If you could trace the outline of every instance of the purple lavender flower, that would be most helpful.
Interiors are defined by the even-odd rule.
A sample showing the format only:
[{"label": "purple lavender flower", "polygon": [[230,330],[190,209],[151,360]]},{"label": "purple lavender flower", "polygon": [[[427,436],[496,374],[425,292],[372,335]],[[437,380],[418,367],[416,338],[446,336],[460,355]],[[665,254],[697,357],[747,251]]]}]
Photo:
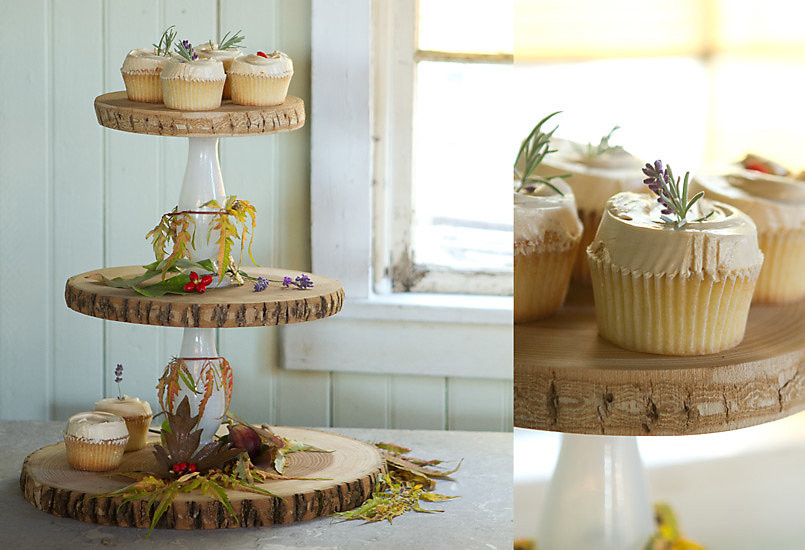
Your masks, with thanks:
[{"label": "purple lavender flower", "polygon": [[[674,178],[670,166],[664,167],[662,161],[658,160],[651,164],[647,163],[642,171],[648,178],[642,181],[648,185],[649,189],[658,196],[657,201],[662,206],[661,217],[664,222],[674,224],[676,228],[682,227],[687,221],[686,216],[691,207],[703,196],[703,192],[696,193],[689,201],[687,197],[690,173],[686,173],[682,184],[679,178]],[[712,212],[696,221],[701,221],[708,218]],[[672,214],[676,216],[676,220],[666,217]]]},{"label": "purple lavender flower", "polygon": [[254,291],[257,292],[265,290],[268,286],[269,285],[269,281],[267,278],[259,277],[258,278],[254,285]]},{"label": "purple lavender flower", "polygon": [[195,61],[199,56],[195,53],[191,43],[187,40],[182,40],[180,44],[175,47],[175,51],[186,61]]},{"label": "purple lavender flower", "polygon": [[284,287],[288,287],[293,284],[294,284],[293,278],[285,276],[283,280],[283,285]]},{"label": "purple lavender flower", "polygon": [[283,287],[288,287],[293,286],[299,289],[305,289],[313,287],[313,283],[311,279],[305,274],[302,274],[294,279],[290,277],[284,277],[283,282]]},{"label": "purple lavender flower", "polygon": [[123,398],[122,393],[120,386],[122,379],[123,372],[123,368],[122,364],[117,364],[117,365],[114,371],[115,377],[115,381],[118,386],[118,394],[119,392],[118,398],[121,399]]}]

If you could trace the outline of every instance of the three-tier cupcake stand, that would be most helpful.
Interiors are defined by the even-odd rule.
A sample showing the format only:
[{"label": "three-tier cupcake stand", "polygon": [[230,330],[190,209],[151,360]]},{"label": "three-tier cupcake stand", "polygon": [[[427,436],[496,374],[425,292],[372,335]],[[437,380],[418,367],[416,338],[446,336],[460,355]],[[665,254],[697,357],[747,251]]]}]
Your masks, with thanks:
[{"label": "three-tier cupcake stand", "polygon": [[[216,351],[215,328],[272,326],[318,320],[339,312],[345,295],[341,284],[334,279],[308,273],[314,288],[298,289],[275,284],[257,293],[251,284],[210,286],[206,293],[145,297],[129,289],[106,286],[97,280],[99,274],[107,278],[136,276],[145,272],[141,265],[100,269],[69,278],[64,295],[68,306],[78,312],[102,319],[132,323],[185,328],[178,357],[186,364],[197,387],[209,387],[209,393],[180,389],[176,401],[187,395],[193,415],[203,410],[199,425],[203,430],[202,441],[210,441],[227,411],[236,372]],[[285,476],[308,479],[267,480],[262,486],[278,497],[228,490],[228,496],[238,519],[232,518],[220,502],[196,493],[181,493],[157,526],[183,529],[270,525],[324,516],[358,506],[369,497],[385,464],[374,446],[336,434],[300,428],[275,427],[275,433],[331,452],[299,452],[288,455]],[[188,162],[178,203],[179,212],[189,212],[196,225],[197,237],[190,252],[192,261],[215,258],[215,238],[205,240],[214,209],[202,206],[213,199],[222,205],[226,198],[218,157],[218,138],[263,135],[297,130],[306,123],[303,100],[289,95],[284,104],[273,107],[239,106],[226,101],[215,111],[194,112],[172,111],[162,105],[130,102],[124,91],[97,96],[94,107],[101,126],[134,133],[189,138]],[[105,473],[76,471],[68,465],[63,442],[37,450],[25,459],[20,481],[26,499],[41,510],[57,515],[108,525],[150,527],[149,503],[141,499],[122,504],[124,498],[100,496],[126,486],[131,481]],[[153,471],[155,462],[151,447],[125,454],[118,472]],[[277,280],[297,273],[273,268],[243,267],[247,275]]]},{"label": "three-tier cupcake stand", "polygon": [[734,349],[698,357],[675,357],[632,352],[609,343],[598,336],[591,288],[572,285],[565,306],[551,319],[514,326],[514,425],[518,427],[563,432],[559,459],[543,505],[537,536],[540,550],[563,548],[596,548],[600,550],[642,550],[655,528],[649,488],[637,447],[636,436],[702,434],[737,429],[778,419],[805,409],[805,302],[774,306],[752,305],[743,342]]}]

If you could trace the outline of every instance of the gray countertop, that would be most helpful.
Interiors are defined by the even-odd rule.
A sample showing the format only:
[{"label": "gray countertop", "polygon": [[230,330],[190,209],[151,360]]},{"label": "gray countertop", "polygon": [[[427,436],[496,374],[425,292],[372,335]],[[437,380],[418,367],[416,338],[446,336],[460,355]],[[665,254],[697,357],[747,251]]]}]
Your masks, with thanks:
[{"label": "gray countertop", "polygon": [[328,518],[272,527],[193,531],[155,530],[148,540],[144,529],[103,526],[55,516],[39,511],[25,500],[19,486],[19,475],[24,458],[33,451],[61,440],[62,422],[0,421],[0,541],[5,549],[43,548],[54,549],[95,548],[160,548],[200,550],[210,548],[254,548],[264,550],[282,550],[288,548],[333,549],[389,548],[454,549],[511,549],[513,535],[512,433],[337,428],[328,430],[366,441],[389,441],[412,448],[412,456],[450,460],[464,459],[461,469],[454,476],[454,481],[439,481],[436,492],[462,497],[451,501],[427,504],[423,507],[443,509],[445,513],[433,514],[407,513],[392,523],[333,522]]}]

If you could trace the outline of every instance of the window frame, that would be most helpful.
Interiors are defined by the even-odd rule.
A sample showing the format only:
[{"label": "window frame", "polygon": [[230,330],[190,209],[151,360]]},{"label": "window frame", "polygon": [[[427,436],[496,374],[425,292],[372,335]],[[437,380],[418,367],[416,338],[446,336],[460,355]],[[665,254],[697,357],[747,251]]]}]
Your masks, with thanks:
[{"label": "window frame", "polygon": [[512,380],[512,297],[448,294],[393,293],[382,259],[388,256],[374,250],[386,250],[396,211],[389,211],[394,190],[387,182],[387,170],[377,170],[377,166],[387,166],[391,152],[398,151],[395,162],[401,162],[404,157],[395,146],[400,137],[387,131],[388,88],[378,81],[377,66],[389,63],[387,56],[396,49],[375,39],[390,35],[384,31],[398,24],[399,10],[410,8],[414,0],[387,2],[379,0],[311,0],[311,99],[309,122],[311,129],[311,252],[313,272],[339,279],[345,288],[346,297],[342,313],[329,320],[281,328],[281,366],[286,369],[423,375]]}]

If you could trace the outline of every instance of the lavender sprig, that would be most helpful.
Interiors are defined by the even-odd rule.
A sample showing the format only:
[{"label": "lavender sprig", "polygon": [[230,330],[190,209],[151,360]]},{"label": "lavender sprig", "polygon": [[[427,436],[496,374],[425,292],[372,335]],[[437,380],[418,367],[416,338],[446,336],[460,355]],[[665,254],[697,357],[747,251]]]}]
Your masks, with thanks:
[{"label": "lavender sprig", "polygon": [[[648,185],[649,189],[658,196],[657,202],[662,205],[661,218],[665,223],[673,224],[676,229],[682,228],[687,222],[687,215],[695,203],[705,194],[702,190],[689,200],[687,199],[690,172],[686,172],[684,179],[680,188],[680,178],[675,178],[670,166],[664,167],[661,160],[656,160],[653,165],[648,162],[642,171],[647,177],[643,182]],[[705,216],[694,221],[702,221],[710,217],[713,213],[712,211]],[[667,216],[674,214],[676,218],[675,220]]]},{"label": "lavender sprig", "polygon": [[191,43],[186,40],[182,40],[180,44],[175,47],[175,52],[186,62],[190,62],[195,61],[198,57],[193,48]]},{"label": "lavender sprig", "polygon": [[120,384],[122,380],[123,368],[122,364],[117,364],[114,372],[115,376],[115,381],[118,386],[118,399],[123,399],[123,396]]},{"label": "lavender sprig", "polygon": [[[547,185],[560,195],[564,194],[547,179],[533,173],[545,157],[547,155],[556,151],[555,149],[550,149],[550,140],[557,127],[546,133],[542,131],[542,125],[561,111],[557,111],[540,120],[520,146],[514,165],[514,176],[521,182],[516,191],[534,192],[538,184]],[[522,157],[524,163],[522,173],[517,169]],[[568,175],[554,176],[562,179],[570,176]]]},{"label": "lavender sprig", "polygon": [[158,44],[151,44],[153,45],[158,56],[169,56],[171,46],[176,36],[175,25],[170,25],[163,33]]},{"label": "lavender sprig", "polygon": [[305,274],[300,274],[296,279],[286,276],[284,277],[282,281],[259,277],[255,279],[254,290],[255,292],[259,292],[265,290],[271,282],[278,283],[282,283],[283,287],[287,288],[292,286],[301,289],[313,288],[313,281]]}]

